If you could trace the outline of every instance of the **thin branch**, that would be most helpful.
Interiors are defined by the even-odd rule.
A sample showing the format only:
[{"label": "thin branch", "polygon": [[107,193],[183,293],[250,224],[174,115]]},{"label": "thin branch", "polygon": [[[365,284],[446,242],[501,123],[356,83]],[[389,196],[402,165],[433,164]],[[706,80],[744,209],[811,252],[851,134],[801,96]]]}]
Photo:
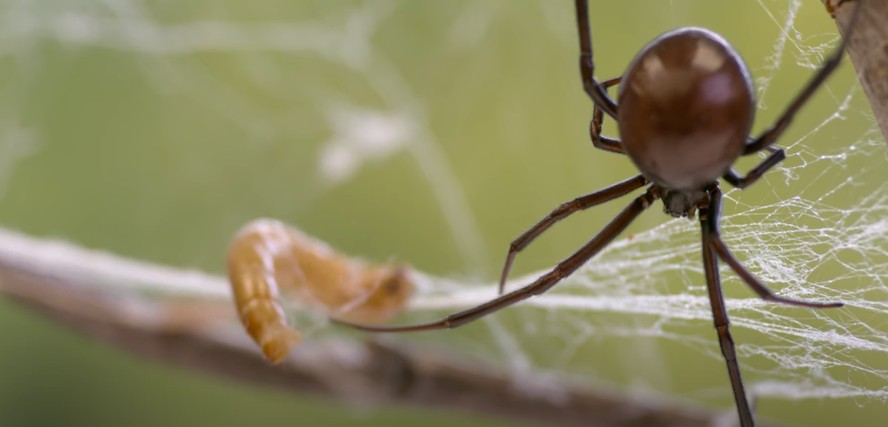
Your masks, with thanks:
[{"label": "thin branch", "polygon": [[[828,10],[834,14],[840,34],[847,39],[847,51],[856,71],[859,80],[869,101],[876,119],[887,142],[888,142],[888,24],[888,1],[880,0],[824,0]],[[856,6],[863,7],[852,32],[850,26],[850,22]],[[851,37],[846,37],[850,31]]]},{"label": "thin branch", "polygon": [[297,347],[281,365],[273,366],[265,362],[239,325],[229,299],[226,279],[201,273],[145,263],[82,248],[67,243],[37,239],[0,228],[0,293],[73,329],[144,356],[151,357],[170,364],[290,390],[321,395],[348,402],[393,402],[473,412],[520,421],[565,426],[667,426],[710,425],[723,414],[599,390],[561,379],[523,374],[517,379],[514,373],[395,342],[366,342],[347,337],[308,339]]}]

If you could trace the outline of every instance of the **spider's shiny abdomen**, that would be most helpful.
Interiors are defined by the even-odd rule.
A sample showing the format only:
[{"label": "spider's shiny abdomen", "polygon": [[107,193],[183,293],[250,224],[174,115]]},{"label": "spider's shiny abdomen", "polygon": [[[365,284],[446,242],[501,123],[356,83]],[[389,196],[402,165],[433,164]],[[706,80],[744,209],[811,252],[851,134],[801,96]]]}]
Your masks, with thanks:
[{"label": "spider's shiny abdomen", "polygon": [[754,118],[755,106],[752,83],[747,68],[738,54],[725,40],[713,32],[699,28],[682,28],[661,35],[642,49],[629,65],[620,87],[618,118],[623,147],[641,172],[656,184],[669,189],[682,190],[699,190],[721,177],[742,152]]}]

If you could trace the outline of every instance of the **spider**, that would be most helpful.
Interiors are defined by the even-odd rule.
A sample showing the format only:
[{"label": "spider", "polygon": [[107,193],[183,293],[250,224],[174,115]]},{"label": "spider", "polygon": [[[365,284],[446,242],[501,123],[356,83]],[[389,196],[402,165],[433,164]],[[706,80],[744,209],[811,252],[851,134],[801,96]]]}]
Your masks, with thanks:
[{"label": "spider", "polygon": [[[333,319],[336,323],[371,332],[404,332],[455,328],[548,290],[593,257],[657,199],[662,199],[665,213],[675,217],[699,218],[702,237],[702,255],[706,284],[716,331],[731,383],[741,426],[754,426],[754,421],[742,380],[720,282],[718,263],[721,259],[762,299],[779,303],[811,308],[842,307],[842,303],[809,302],[776,295],[739,262],[720,237],[719,222],[722,198],[718,177],[740,190],[749,186],[785,158],[784,150],[773,145],[786,129],[796,114],[840,63],[845,43],[841,42],[772,126],[756,137],[750,137],[756,105],[749,70],[735,49],[719,35],[703,28],[687,27],[670,31],[654,39],[637,54],[621,77],[601,82],[595,79],[587,0],[575,0],[580,52],[580,71],[584,90],[594,103],[590,132],[593,145],[601,150],[627,155],[639,170],[639,175],[562,204],[512,242],[509,248],[499,283],[500,296],[482,304],[431,323],[400,326],[375,326]],[[646,186],[646,190],[626,207],[589,242],[533,282],[517,290],[503,294],[504,285],[516,255],[556,222],[574,213],[615,199]],[[764,151],[770,154],[744,176],[731,166],[741,156]],[[602,135],[602,124],[605,114],[616,120],[621,140]],[[619,83],[618,104],[609,95],[607,89]]]}]

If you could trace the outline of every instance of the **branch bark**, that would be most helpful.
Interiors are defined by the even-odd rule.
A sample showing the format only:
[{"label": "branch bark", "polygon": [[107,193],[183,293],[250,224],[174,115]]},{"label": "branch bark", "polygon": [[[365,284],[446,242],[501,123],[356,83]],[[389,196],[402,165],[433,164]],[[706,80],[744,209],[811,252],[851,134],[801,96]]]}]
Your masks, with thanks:
[{"label": "branch bark", "polygon": [[[824,0],[828,10],[835,16],[837,25],[842,37],[847,40],[847,51],[856,71],[859,80],[869,101],[884,138],[888,141],[888,24],[888,1],[880,0]],[[850,27],[852,15],[857,5],[863,7],[853,29]]]},{"label": "branch bark", "polygon": [[397,403],[473,412],[514,420],[559,426],[615,427],[710,425],[727,414],[635,397],[532,374],[519,376],[493,366],[466,362],[447,355],[393,341],[362,342],[355,338],[337,336],[306,340],[279,366],[268,365],[238,324],[224,278],[140,262],[55,241],[36,239],[0,228],[0,293],[70,328],[124,349],[173,365],[303,393],[312,393],[351,403]]}]

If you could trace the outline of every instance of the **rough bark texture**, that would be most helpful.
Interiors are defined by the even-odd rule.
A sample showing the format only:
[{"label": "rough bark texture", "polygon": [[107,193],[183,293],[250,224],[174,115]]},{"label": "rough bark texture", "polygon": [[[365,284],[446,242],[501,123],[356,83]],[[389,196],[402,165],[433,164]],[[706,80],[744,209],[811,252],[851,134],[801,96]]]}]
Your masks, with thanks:
[{"label": "rough bark texture", "polygon": [[[847,39],[847,50],[856,71],[859,80],[870,103],[883,135],[888,142],[888,1],[882,0],[824,0],[828,10],[834,14],[838,28],[843,37],[850,35]],[[859,4],[862,8],[852,31],[850,24],[855,9]]]}]

